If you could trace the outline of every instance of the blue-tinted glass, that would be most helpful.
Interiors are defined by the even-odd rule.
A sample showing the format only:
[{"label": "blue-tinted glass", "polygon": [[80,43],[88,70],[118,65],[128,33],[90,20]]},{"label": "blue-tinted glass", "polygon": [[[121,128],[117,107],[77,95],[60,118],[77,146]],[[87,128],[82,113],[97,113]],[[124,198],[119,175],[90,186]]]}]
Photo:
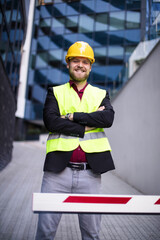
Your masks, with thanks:
[{"label": "blue-tinted glass", "polygon": [[99,46],[108,44],[107,43],[108,37],[107,33],[102,31],[103,32],[98,32],[98,34],[95,34],[95,37],[94,46]]},{"label": "blue-tinted glass", "polygon": [[86,33],[84,34],[77,34],[77,39],[78,41],[82,41],[86,42],[91,46],[93,46],[93,33]]},{"label": "blue-tinted glass", "polygon": [[140,26],[140,12],[127,11],[126,14],[127,12],[126,23],[126,27],[129,28],[139,28]]},{"label": "blue-tinted glass", "polygon": [[54,16],[58,17],[63,16],[67,15],[66,14],[66,4],[64,3],[60,4],[54,4],[53,10],[54,8],[53,12]]},{"label": "blue-tinted glass", "polygon": [[66,18],[66,31],[65,29],[66,33],[68,33],[77,32],[78,30],[78,16],[70,16]]},{"label": "blue-tinted glass", "polygon": [[122,45],[124,42],[124,31],[112,31],[108,33],[109,37],[109,44],[112,45]]},{"label": "blue-tinted glass", "polygon": [[108,30],[108,14],[107,13],[104,13],[96,15],[95,30],[96,31],[104,31]]},{"label": "blue-tinted glass", "polygon": [[129,1],[129,0],[126,2],[127,6],[128,11],[129,10],[140,9],[141,7],[141,0],[135,0]]},{"label": "blue-tinted glass", "polygon": [[43,103],[43,99],[45,94],[45,89],[40,86],[41,85],[34,84],[32,88],[32,98],[39,102]]},{"label": "blue-tinted glass", "polygon": [[44,6],[41,6],[40,11],[40,17],[43,18],[47,18],[52,17],[52,6],[46,6],[48,5]]},{"label": "blue-tinted glass", "polygon": [[108,81],[112,81],[111,82],[116,80],[117,79],[118,79],[119,72],[122,70],[123,66],[121,65],[114,65],[112,66],[107,66],[107,77]]},{"label": "blue-tinted glass", "polygon": [[34,75],[35,77],[35,71],[31,69],[29,69],[28,74],[28,85],[33,85],[35,79]]},{"label": "blue-tinted glass", "polygon": [[62,53],[63,53],[62,49],[56,49],[58,50],[53,50],[49,51],[49,65],[54,67],[58,67],[59,68],[61,64],[62,57]]},{"label": "blue-tinted glass", "polygon": [[77,35],[75,34],[66,34],[68,35],[64,35],[64,45],[65,49],[68,49],[73,43],[77,41]]},{"label": "blue-tinted glass", "polygon": [[34,81],[39,84],[45,84],[46,82],[47,70],[45,69],[42,70],[40,69],[36,70],[35,71],[35,76]]},{"label": "blue-tinted glass", "polygon": [[42,19],[40,20],[39,29],[39,35],[49,35],[51,27],[51,19]]},{"label": "blue-tinted glass", "polygon": [[32,48],[31,46],[32,51],[36,51],[37,49],[37,40],[36,39],[32,39]]},{"label": "blue-tinted glass", "polygon": [[110,11],[115,11],[124,10],[125,8],[125,2],[127,1],[123,0],[111,0]]},{"label": "blue-tinted glass", "polygon": [[30,57],[30,68],[34,69],[35,67],[35,65],[36,57],[34,53],[32,53],[32,55]]},{"label": "blue-tinted glass", "polygon": [[135,46],[128,46],[130,47],[126,47],[125,52],[125,61],[127,61],[133,52],[135,48]]},{"label": "blue-tinted glass", "polygon": [[113,58],[122,59],[123,57],[124,52],[124,48],[120,46],[109,46],[108,49],[108,56]]},{"label": "blue-tinted glass", "polygon": [[108,12],[109,10],[109,8],[110,4],[106,1],[100,0],[96,0],[96,3],[95,12],[99,13],[104,12]]},{"label": "blue-tinted glass", "polygon": [[11,12],[10,10],[6,10],[5,13],[6,19],[8,23],[10,22]]},{"label": "blue-tinted glass", "polygon": [[125,30],[125,43],[130,44],[135,44],[140,42],[140,30]]},{"label": "blue-tinted glass", "polygon": [[47,80],[50,85],[57,85],[62,84],[61,81],[61,70],[60,70],[56,68],[51,68],[53,69],[49,69],[47,73],[47,78],[48,76]]},{"label": "blue-tinted glass", "polygon": [[80,15],[79,20],[79,32],[82,33],[89,32],[93,32],[94,22],[94,20],[93,15]]},{"label": "blue-tinted glass", "polygon": [[94,7],[95,5],[94,0],[90,1],[90,0],[89,1],[87,0],[85,2],[84,0],[81,4],[81,13],[93,13],[94,11]]},{"label": "blue-tinted glass", "polygon": [[62,48],[63,44],[63,36],[61,35],[53,35],[52,37],[51,35],[49,47],[51,49]]},{"label": "blue-tinted glass", "polygon": [[36,57],[36,68],[47,67],[48,63],[48,56],[47,52],[41,52],[43,53],[38,53]]},{"label": "blue-tinted glass", "polygon": [[40,13],[39,8],[35,8],[35,19],[39,19],[40,15]]},{"label": "blue-tinted glass", "polygon": [[107,72],[107,67],[105,66],[94,66],[96,67],[92,68],[92,75],[94,83],[97,84],[104,85],[104,82],[106,78]]},{"label": "blue-tinted glass", "polygon": [[66,15],[78,15],[79,13],[79,4],[80,6],[79,2],[72,2],[74,3],[70,2],[72,3],[68,3],[66,9]]},{"label": "blue-tinted glass", "polygon": [[98,48],[95,48],[94,50],[95,56],[95,61],[96,59],[95,64],[96,65],[105,65],[106,63],[107,49],[106,47],[102,47]]},{"label": "blue-tinted glass", "polygon": [[37,43],[38,41],[37,48],[38,46],[38,50],[47,50],[49,47],[50,38],[47,36],[42,36],[44,37],[39,37]]},{"label": "blue-tinted glass", "polygon": [[108,29],[113,30],[117,30],[124,29],[125,17],[125,12],[112,12],[114,13],[110,13],[110,28]]},{"label": "blue-tinted glass", "polygon": [[58,34],[56,35],[63,34],[64,33],[65,25],[65,19],[63,18],[56,18],[58,19],[54,18],[53,17],[52,24],[52,32],[54,32],[54,34]]}]

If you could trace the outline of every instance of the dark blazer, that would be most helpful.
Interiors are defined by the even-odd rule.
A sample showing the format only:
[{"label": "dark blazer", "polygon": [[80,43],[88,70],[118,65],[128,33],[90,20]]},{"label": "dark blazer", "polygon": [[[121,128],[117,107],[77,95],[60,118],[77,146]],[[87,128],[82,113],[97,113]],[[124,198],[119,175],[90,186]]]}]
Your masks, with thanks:
[{"label": "dark blazer", "polygon": [[[85,130],[85,126],[101,128],[107,128],[111,127],[114,119],[114,111],[111,105],[109,97],[108,92],[106,92],[106,96],[102,101],[100,106],[105,106],[105,109],[103,111],[99,111],[88,113],[78,112],[74,113],[74,121],[67,120],[60,117],[60,113],[57,100],[54,95],[52,86],[48,90],[43,112],[43,117],[44,123],[46,127],[49,132],[56,132],[65,134],[71,136],[76,136],[80,138],[84,137]],[[86,153],[86,157],[89,164],[92,169],[94,173],[102,173],[106,172],[115,168],[112,157],[110,151],[104,151],[106,152],[94,153]],[[71,157],[73,151],[66,152],[58,151],[47,153],[44,166],[44,171],[51,171],[55,173],[60,172],[65,169]]]}]

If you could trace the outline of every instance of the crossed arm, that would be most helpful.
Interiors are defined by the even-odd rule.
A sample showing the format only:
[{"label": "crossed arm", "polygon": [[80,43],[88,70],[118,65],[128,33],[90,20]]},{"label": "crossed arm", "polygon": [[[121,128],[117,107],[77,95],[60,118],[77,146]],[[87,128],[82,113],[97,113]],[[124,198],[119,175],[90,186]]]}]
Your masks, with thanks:
[{"label": "crossed arm", "polygon": [[67,135],[80,137],[83,138],[85,131],[87,131],[94,128],[106,128],[111,127],[112,124],[114,119],[114,111],[110,103],[109,97],[107,92],[106,91],[106,96],[103,100],[99,108],[96,112],[88,113],[79,112],[75,112],[71,117],[73,117],[69,120],[65,119],[60,115],[58,104],[53,92],[53,88],[49,88],[44,107],[43,113],[43,117],[44,123],[48,131],[62,133]]}]

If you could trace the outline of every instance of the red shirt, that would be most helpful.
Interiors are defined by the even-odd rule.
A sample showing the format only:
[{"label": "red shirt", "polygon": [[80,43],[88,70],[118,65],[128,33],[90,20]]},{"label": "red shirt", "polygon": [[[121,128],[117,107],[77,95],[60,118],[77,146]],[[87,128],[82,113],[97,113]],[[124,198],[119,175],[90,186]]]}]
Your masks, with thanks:
[{"label": "red shirt", "polygon": [[[73,152],[71,157],[70,162],[78,162],[76,163],[83,162],[87,162],[85,153],[80,146],[80,144]],[[77,87],[71,79],[69,82],[71,87],[73,87],[73,88],[77,93],[80,99],[82,98],[83,94],[85,89],[88,84],[87,82],[86,84],[83,89],[82,88],[79,92],[77,88]]]}]

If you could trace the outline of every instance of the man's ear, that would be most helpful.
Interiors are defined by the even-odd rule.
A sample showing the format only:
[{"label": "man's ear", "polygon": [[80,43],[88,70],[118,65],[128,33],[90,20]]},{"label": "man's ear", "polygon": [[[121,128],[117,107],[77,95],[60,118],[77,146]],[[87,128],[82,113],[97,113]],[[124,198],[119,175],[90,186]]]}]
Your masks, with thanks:
[{"label": "man's ear", "polygon": [[69,61],[67,64],[67,68],[69,69]]}]

